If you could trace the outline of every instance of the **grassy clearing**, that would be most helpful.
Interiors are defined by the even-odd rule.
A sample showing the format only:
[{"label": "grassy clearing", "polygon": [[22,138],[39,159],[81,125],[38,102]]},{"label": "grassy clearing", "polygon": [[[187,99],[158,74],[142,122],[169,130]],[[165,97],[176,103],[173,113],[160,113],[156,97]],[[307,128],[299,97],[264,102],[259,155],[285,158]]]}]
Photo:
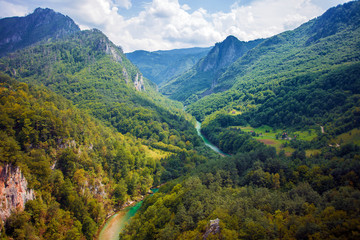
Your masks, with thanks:
[{"label": "grassy clearing", "polygon": [[153,159],[159,160],[168,156],[174,153],[170,152],[169,152],[154,148],[149,148],[148,146],[144,145],[143,146],[143,147],[145,151],[146,155]]},{"label": "grassy clearing", "polygon": [[[317,136],[316,130],[312,129],[311,130],[303,131],[289,132],[285,130],[275,130],[271,127],[266,125],[256,128],[248,126],[233,126],[230,128],[236,128],[248,133],[254,137],[257,140],[267,145],[275,147],[278,153],[282,150],[284,150],[286,155],[290,155],[296,150],[290,147],[283,147],[283,143],[284,144],[294,138],[306,141],[310,141]],[[316,154],[319,150],[307,150],[306,152],[308,156]],[[282,139],[283,133],[287,133],[287,139]]]},{"label": "grassy clearing", "polygon": [[342,134],[336,137],[334,141],[334,143],[341,145],[352,143],[360,146],[360,129],[354,129],[350,131]]}]

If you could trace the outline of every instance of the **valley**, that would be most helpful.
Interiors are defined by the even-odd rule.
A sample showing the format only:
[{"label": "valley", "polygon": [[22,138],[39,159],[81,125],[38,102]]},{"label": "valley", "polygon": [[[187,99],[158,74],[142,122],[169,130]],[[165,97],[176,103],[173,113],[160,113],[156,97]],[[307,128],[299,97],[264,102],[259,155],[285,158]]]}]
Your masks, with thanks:
[{"label": "valley", "polygon": [[360,229],[360,1],[351,1],[329,9],[323,14],[294,29],[266,38],[243,42],[231,35],[209,47],[152,51],[138,50],[126,54],[99,29],[81,30],[71,18],[50,9],[38,8],[26,17],[0,18],[0,239],[100,240],[162,239],[359,239]]}]

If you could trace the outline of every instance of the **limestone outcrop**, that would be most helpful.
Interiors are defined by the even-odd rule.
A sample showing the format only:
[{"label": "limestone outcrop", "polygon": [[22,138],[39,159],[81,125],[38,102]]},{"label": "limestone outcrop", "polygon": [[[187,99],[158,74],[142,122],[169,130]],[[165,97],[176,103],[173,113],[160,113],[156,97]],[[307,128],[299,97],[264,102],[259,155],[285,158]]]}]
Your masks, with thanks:
[{"label": "limestone outcrop", "polygon": [[215,235],[220,233],[220,220],[221,219],[217,218],[214,220],[210,220],[210,225],[207,229],[203,237],[203,240],[206,240],[209,236],[210,234]]},{"label": "limestone outcrop", "polygon": [[28,183],[18,166],[14,166],[10,164],[5,164],[4,166],[0,166],[0,218],[3,222],[10,216],[12,212],[16,211],[20,211],[24,210],[26,202],[35,198],[35,195],[33,189],[28,189]]}]

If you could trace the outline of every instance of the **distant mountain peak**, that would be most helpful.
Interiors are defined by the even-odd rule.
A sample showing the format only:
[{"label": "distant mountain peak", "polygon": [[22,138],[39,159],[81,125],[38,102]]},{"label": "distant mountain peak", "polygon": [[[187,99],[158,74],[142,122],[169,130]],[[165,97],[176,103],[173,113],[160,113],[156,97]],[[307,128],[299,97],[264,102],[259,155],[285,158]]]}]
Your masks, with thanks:
[{"label": "distant mountain peak", "polygon": [[61,38],[73,33],[80,31],[80,29],[76,23],[69,17],[48,8],[36,8],[34,12],[24,17],[13,17],[0,19],[0,57],[8,53],[24,48],[40,41],[47,40],[53,38]]},{"label": "distant mountain peak", "polygon": [[47,8],[43,8],[39,7],[37,8],[36,8],[32,14],[48,13],[55,13],[55,11],[51,9]]},{"label": "distant mountain peak", "polygon": [[[217,43],[214,47],[204,59],[200,61],[197,67],[198,70],[204,72],[209,72],[213,71],[214,72],[227,67],[240,57],[246,53],[250,49],[251,49],[253,44],[248,44],[247,42],[243,42],[239,40],[233,35],[229,35],[223,42]],[[258,44],[254,44],[255,47]]]},{"label": "distant mountain peak", "polygon": [[234,37],[236,36],[230,35],[224,40],[224,42],[227,41],[237,41],[235,40],[239,41],[238,38]]}]

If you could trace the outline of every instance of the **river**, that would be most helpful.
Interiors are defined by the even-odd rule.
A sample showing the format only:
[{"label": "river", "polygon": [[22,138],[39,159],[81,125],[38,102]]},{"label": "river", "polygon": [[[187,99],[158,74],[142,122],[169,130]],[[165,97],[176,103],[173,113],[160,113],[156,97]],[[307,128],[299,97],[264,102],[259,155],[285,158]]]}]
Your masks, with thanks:
[{"label": "river", "polygon": [[[108,219],[99,234],[98,239],[99,240],[117,240],[119,239],[119,235],[122,230],[130,219],[132,217],[133,217],[141,206],[143,201],[141,201],[132,206],[128,207],[118,212]],[[159,190],[157,189],[152,189],[153,193],[157,192]]]},{"label": "river", "polygon": [[[119,239],[119,235],[121,231],[124,227],[126,223],[130,220],[131,217],[133,217],[141,206],[142,204],[142,200],[135,205],[127,208],[118,212],[108,219],[105,224],[102,228],[101,232],[99,233],[98,240],[117,240]],[[198,134],[204,142],[206,146],[210,147],[212,150],[216,152],[222,156],[226,156],[229,155],[223,152],[217,147],[210,142],[201,133],[201,123],[197,121],[196,124],[196,129]],[[151,189],[154,193],[158,191],[158,189]]]},{"label": "river", "polygon": [[224,157],[224,156],[228,156],[229,155],[223,152],[216,146],[209,141],[206,137],[201,134],[201,123],[198,121],[196,121],[196,129],[198,134],[202,139],[204,141],[205,145],[211,148],[211,149],[219,154]]}]

